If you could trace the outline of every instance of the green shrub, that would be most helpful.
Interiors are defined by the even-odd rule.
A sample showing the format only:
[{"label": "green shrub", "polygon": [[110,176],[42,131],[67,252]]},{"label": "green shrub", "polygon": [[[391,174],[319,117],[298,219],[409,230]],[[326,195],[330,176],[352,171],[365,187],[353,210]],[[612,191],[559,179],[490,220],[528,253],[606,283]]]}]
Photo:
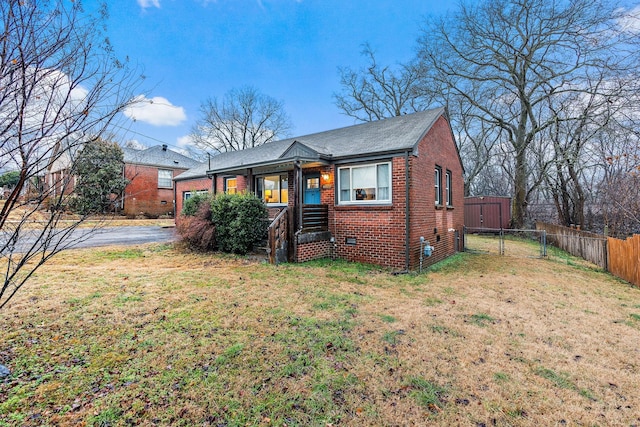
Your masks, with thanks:
[{"label": "green shrub", "polygon": [[184,201],[183,207],[181,213],[184,216],[195,216],[203,203],[209,204],[211,199],[210,193],[196,193],[188,199]]},{"label": "green shrub", "polygon": [[253,246],[266,238],[268,212],[263,202],[253,194],[246,193],[238,194],[220,194],[214,197],[211,202],[211,219],[216,228],[216,241],[218,250],[231,253],[246,254],[252,250]]}]

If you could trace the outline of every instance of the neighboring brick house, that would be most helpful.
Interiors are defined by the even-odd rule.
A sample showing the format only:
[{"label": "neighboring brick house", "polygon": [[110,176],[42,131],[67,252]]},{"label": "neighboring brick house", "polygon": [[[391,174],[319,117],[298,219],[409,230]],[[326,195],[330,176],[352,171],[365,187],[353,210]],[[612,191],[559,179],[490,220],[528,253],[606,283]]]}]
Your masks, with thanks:
[{"label": "neighboring brick house", "polygon": [[[149,217],[156,217],[164,215],[174,216],[175,210],[175,196],[173,179],[188,170],[203,165],[199,162],[169,149],[163,144],[140,150],[129,148],[122,148],[124,156],[124,167],[123,174],[131,182],[125,187],[124,194],[120,207],[122,213],[131,217],[142,215]],[[61,143],[56,148],[47,168],[45,183],[50,195],[54,197],[62,193],[71,194],[78,178],[71,173],[71,165],[81,149],[81,145],[72,145]]]},{"label": "neighboring brick house", "polygon": [[46,168],[44,180],[46,188],[50,196],[55,197],[62,194],[67,195],[73,191],[76,183],[76,177],[70,171],[71,166],[79,151],[80,145],[78,144],[70,143],[69,139],[65,138],[57,142],[52,152],[51,157],[48,161]]},{"label": "neighboring brick house", "polygon": [[[176,182],[177,198],[193,190],[208,187],[215,193],[247,190],[253,192],[265,201],[275,219],[270,228],[270,255],[272,262],[285,259],[298,262],[324,257],[335,257],[379,265],[402,271],[415,270],[421,265],[429,265],[453,254],[462,247],[462,234],[464,223],[463,167],[445,111],[441,108],[274,142],[246,150],[221,154],[211,159],[211,168],[193,176],[193,180],[180,178]],[[425,245],[434,246],[431,256],[421,257]]]},{"label": "neighboring brick house", "polygon": [[167,148],[167,145],[160,145],[141,150],[137,150],[129,148],[123,148],[124,156],[124,175],[130,182],[126,187],[123,202],[121,208],[123,213],[128,216],[136,216],[143,215],[149,217],[156,217],[166,215],[173,216],[175,211],[175,201],[174,178],[190,169],[202,166],[201,163]]}]

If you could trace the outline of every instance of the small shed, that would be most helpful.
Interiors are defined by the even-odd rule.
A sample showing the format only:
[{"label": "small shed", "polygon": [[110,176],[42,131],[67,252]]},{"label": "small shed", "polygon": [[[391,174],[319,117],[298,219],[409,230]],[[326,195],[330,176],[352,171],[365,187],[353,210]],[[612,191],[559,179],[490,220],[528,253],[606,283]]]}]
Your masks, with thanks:
[{"label": "small shed", "polygon": [[465,227],[470,230],[487,229],[494,229],[509,228],[511,219],[511,198],[499,196],[474,196],[472,197],[465,197],[464,205]]}]

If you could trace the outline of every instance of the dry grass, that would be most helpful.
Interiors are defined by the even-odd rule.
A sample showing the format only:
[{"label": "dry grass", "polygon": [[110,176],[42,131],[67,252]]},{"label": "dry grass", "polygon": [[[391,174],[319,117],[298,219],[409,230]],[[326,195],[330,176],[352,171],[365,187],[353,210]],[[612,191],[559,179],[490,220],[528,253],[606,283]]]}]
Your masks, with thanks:
[{"label": "dry grass", "polygon": [[549,259],[500,257],[491,255],[459,254],[421,275],[394,276],[373,267],[330,261],[274,267],[246,258],[184,253],[167,246],[154,245],[123,249],[112,248],[66,252],[45,267],[1,315],[0,362],[12,368],[13,377],[0,384],[0,425],[278,425],[386,425],[530,426],[535,425],[635,425],[640,424],[640,291],[556,250]]}]

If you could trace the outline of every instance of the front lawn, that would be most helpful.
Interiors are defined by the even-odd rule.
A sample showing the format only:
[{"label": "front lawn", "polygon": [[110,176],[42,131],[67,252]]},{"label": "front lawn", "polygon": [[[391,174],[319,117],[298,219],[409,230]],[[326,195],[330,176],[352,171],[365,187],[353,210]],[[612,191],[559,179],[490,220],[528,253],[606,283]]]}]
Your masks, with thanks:
[{"label": "front lawn", "polygon": [[0,363],[12,369],[12,377],[0,381],[0,426],[85,425],[102,426],[147,425],[275,426],[450,425],[486,426],[541,425],[631,425],[640,423],[640,290],[556,250],[550,260],[461,253],[423,274],[394,275],[376,268],[342,262],[321,261],[307,264],[271,266],[249,258],[185,253],[163,244],[134,247],[66,251],[43,268],[0,315]]}]

